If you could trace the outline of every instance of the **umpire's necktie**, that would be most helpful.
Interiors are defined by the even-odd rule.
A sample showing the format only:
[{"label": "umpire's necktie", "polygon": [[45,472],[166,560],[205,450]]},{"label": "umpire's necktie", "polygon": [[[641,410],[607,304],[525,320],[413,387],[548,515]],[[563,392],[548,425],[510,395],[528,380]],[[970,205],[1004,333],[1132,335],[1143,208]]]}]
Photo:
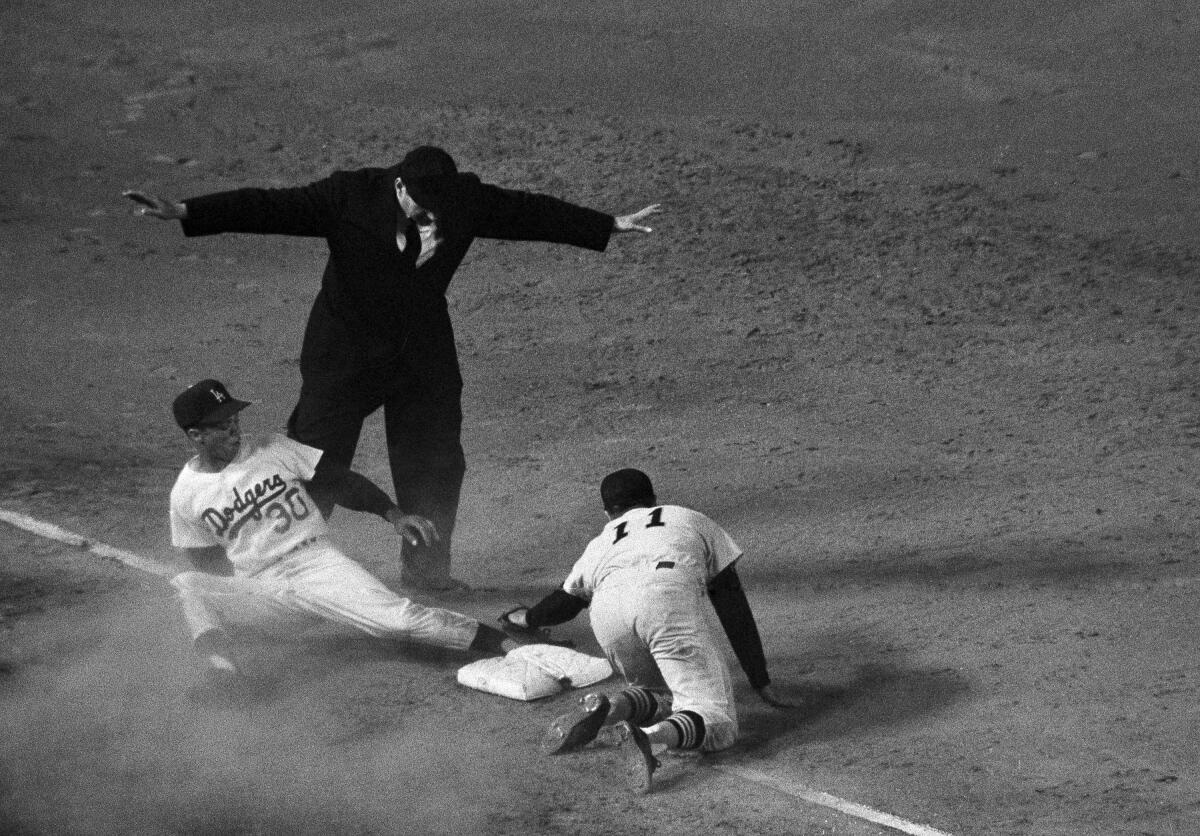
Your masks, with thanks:
[{"label": "umpire's necktie", "polygon": [[403,253],[404,257],[415,265],[421,251],[421,239],[415,223],[410,218],[404,229],[404,235],[405,245]]}]

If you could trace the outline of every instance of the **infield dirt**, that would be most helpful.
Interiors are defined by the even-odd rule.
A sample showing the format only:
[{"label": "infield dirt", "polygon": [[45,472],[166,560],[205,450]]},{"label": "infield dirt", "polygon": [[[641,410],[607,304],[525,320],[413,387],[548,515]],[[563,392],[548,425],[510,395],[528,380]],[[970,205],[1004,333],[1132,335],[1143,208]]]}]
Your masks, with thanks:
[{"label": "infield dirt", "polygon": [[[192,380],[215,375],[256,404],[245,425],[280,429],[299,388],[299,338],[325,260],[321,242],[236,236],[185,240],[176,226],[135,217],[123,188],[183,197],[240,185],[299,185],[337,168],[392,163],[415,143],[439,143],[486,180],[620,213],[661,201],[653,235],[621,238],[606,253],[479,240],[449,292],[466,382],[467,475],[455,565],[477,594],[445,603],[485,619],[553,588],[602,522],[594,486],[608,469],[637,465],[653,475],[662,499],[696,507],[721,522],[747,550],[742,569],[777,684],[810,701],[799,713],[768,709],[742,683],[744,744],[712,760],[668,759],[658,792],[636,799],[612,784],[610,751],[542,759],[535,743],[569,696],[524,705],[457,686],[458,655],[386,647],[335,631],[251,650],[271,688],[254,702],[229,708],[193,707],[183,694],[195,674],[175,603],[162,580],[4,526],[0,531],[0,830],[19,834],[638,833],[878,834],[881,830],[708,767],[714,762],[751,768],[957,834],[1187,834],[1200,832],[1198,693],[1197,401],[1198,13],[1190,3],[959,2],[552,4],[533,2],[360,3],[352,12],[316,3],[14,2],[0,9],[0,258],[5,304],[0,307],[0,505],[170,563],[165,496],[188,450],[169,419],[169,400]],[[391,584],[399,582],[393,540],[380,522],[339,513],[334,526],[350,552]],[[372,419],[355,464],[387,485],[381,426]],[[595,649],[585,617],[558,632]]]}]

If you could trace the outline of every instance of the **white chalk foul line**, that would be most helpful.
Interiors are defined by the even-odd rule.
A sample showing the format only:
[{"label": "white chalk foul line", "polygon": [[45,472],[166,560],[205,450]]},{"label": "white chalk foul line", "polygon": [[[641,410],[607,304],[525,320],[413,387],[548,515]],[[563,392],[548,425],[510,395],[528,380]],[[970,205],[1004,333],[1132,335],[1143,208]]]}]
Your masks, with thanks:
[{"label": "white chalk foul line", "polygon": [[810,788],[790,780],[778,778],[754,769],[730,765],[714,765],[714,769],[735,775],[745,780],[768,786],[788,795],[822,806],[914,836],[953,836],[944,831],[908,821],[893,815]]},{"label": "white chalk foul line", "polygon": [[52,524],[26,515],[0,508],[0,520],[20,529],[78,548],[83,548],[96,555],[117,560],[133,568],[161,576],[167,576],[173,573],[170,567],[151,559],[95,541]]}]

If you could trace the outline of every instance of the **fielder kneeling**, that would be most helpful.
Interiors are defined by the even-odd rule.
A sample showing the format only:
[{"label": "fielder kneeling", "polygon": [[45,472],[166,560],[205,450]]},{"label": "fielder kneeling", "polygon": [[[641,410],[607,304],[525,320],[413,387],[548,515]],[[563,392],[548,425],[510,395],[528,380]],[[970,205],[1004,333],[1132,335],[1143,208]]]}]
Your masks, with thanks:
[{"label": "fielder kneeling", "polygon": [[549,755],[578,749],[596,738],[602,726],[612,726],[628,759],[633,789],[646,792],[657,764],[649,744],[663,744],[670,748],[715,751],[733,746],[739,732],[732,681],[711,616],[715,612],[751,684],[769,704],[783,705],[771,688],[757,625],[734,568],[743,551],[717,523],[701,513],[678,505],[659,505],[649,478],[639,470],[625,469],[606,475],[599,490],[609,522],[589,544],[562,585],[531,608],[510,613],[507,618],[522,627],[535,629],[567,622],[589,605],[595,637],[615,670],[624,676],[629,686],[612,696],[596,693],[585,694],[576,709],[555,719],[543,737],[542,748]]},{"label": "fielder kneeling", "polygon": [[172,544],[183,549],[195,569],[173,577],[197,651],[208,660],[208,684],[223,687],[236,684],[240,673],[229,651],[228,629],[249,627],[289,632],[324,620],[351,626],[373,636],[503,655],[521,643],[467,616],[447,609],[423,606],[398,595],[331,543],[327,524],[307,488],[314,483],[348,509],[374,513],[386,519],[409,544],[431,543],[438,533],[428,518],[402,512],[381,489],[364,476],[339,465],[322,465],[322,452],[278,434],[243,438],[238,415],[249,403],[233,398],[220,382],[208,378],[188,388],[175,399],[172,411],[197,453],[181,470],[169,497]]}]

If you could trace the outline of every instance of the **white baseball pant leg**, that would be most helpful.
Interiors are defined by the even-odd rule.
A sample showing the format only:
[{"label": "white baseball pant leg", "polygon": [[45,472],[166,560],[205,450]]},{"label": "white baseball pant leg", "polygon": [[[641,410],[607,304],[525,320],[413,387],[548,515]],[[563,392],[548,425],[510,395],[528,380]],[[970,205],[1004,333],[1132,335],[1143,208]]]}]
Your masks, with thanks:
[{"label": "white baseball pant leg", "polygon": [[596,638],[615,669],[631,684],[667,697],[665,710],[659,714],[691,710],[703,718],[705,726],[704,751],[717,751],[733,746],[738,734],[736,704],[730,672],[704,589],[695,583],[641,574],[634,583],[602,584],[591,603],[591,621]]},{"label": "white baseball pant leg", "polygon": [[194,637],[214,627],[250,627],[274,630],[296,629],[323,620],[350,626],[376,637],[409,641],[456,649],[467,649],[477,634],[479,621],[451,610],[423,606],[401,597],[327,541],[321,540],[300,548],[251,577],[222,577],[194,571],[181,573],[171,581],[178,590],[186,619]]}]

